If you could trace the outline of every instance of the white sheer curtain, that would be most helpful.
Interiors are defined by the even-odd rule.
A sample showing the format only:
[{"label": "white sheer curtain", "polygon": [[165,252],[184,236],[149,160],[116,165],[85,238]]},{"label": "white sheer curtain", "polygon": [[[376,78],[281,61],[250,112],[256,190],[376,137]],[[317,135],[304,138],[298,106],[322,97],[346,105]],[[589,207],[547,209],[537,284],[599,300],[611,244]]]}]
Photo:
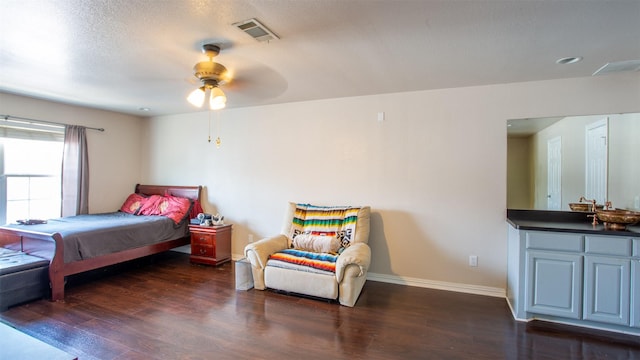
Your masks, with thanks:
[{"label": "white sheer curtain", "polygon": [[62,216],[70,216],[88,213],[88,201],[89,173],[88,156],[86,136],[86,128],[81,126],[71,125],[66,125],[65,130],[62,171]]}]

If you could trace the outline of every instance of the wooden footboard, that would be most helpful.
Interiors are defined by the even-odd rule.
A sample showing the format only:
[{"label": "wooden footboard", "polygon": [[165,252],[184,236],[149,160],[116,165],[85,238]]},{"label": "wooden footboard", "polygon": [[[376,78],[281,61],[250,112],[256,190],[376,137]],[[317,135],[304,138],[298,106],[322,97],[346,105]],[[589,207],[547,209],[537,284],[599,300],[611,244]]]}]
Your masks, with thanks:
[{"label": "wooden footboard", "polygon": [[[71,275],[107,266],[166,251],[190,243],[190,237],[185,237],[131,249],[70,263],[64,263],[64,243],[62,237],[59,233],[43,233],[5,228],[0,228],[0,246],[50,260],[49,273],[52,301],[64,300],[65,276]],[[201,186],[170,186],[142,185],[138,184],[134,190],[138,193],[149,195],[171,195],[189,198],[195,200],[199,200],[201,192]]]}]

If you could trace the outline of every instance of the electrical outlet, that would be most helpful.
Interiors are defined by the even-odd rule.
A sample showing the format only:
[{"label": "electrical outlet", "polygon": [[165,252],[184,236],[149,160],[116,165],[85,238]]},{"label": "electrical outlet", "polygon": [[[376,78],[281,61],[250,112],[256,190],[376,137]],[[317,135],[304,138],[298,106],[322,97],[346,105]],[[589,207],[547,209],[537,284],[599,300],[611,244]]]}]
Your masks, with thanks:
[{"label": "electrical outlet", "polygon": [[477,267],[478,265],[478,257],[475,255],[470,255],[469,258],[469,266],[473,267]]},{"label": "electrical outlet", "polygon": [[254,239],[253,234],[249,234],[248,237],[248,243],[253,243]]}]

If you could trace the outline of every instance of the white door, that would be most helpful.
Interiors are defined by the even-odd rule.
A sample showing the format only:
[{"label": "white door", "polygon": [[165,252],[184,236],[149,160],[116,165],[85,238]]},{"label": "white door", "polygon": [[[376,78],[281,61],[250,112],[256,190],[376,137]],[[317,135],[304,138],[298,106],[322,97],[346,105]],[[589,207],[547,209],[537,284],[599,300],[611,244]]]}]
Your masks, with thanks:
[{"label": "white door", "polygon": [[547,191],[548,193],[547,210],[561,210],[561,178],[562,164],[561,159],[562,155],[561,136],[548,140],[547,147]]},{"label": "white door", "polygon": [[586,126],[586,147],[585,151],[586,155],[585,164],[585,195],[587,199],[595,199],[598,204],[604,204],[607,199],[607,168],[608,146],[608,119],[606,118],[590,124]]}]

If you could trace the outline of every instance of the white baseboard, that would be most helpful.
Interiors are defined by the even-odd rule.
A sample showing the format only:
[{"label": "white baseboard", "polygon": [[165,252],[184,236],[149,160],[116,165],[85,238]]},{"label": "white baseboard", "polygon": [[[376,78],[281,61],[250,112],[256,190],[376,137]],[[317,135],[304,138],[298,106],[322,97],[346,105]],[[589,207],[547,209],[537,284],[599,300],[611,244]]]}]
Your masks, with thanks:
[{"label": "white baseboard", "polygon": [[411,286],[450,291],[465,293],[488,296],[506,298],[506,293],[505,289],[499,288],[476,285],[464,284],[438,281],[392,275],[372,273],[370,271],[367,275],[367,280],[383,282]]},{"label": "white baseboard", "polygon": [[[506,289],[475,285],[454,283],[430,280],[392,275],[372,273],[370,271],[367,275],[367,280],[389,283],[426,288],[451,291],[465,293],[488,296],[495,297],[506,298]],[[232,254],[232,260],[236,261],[244,257],[244,254]]]}]

